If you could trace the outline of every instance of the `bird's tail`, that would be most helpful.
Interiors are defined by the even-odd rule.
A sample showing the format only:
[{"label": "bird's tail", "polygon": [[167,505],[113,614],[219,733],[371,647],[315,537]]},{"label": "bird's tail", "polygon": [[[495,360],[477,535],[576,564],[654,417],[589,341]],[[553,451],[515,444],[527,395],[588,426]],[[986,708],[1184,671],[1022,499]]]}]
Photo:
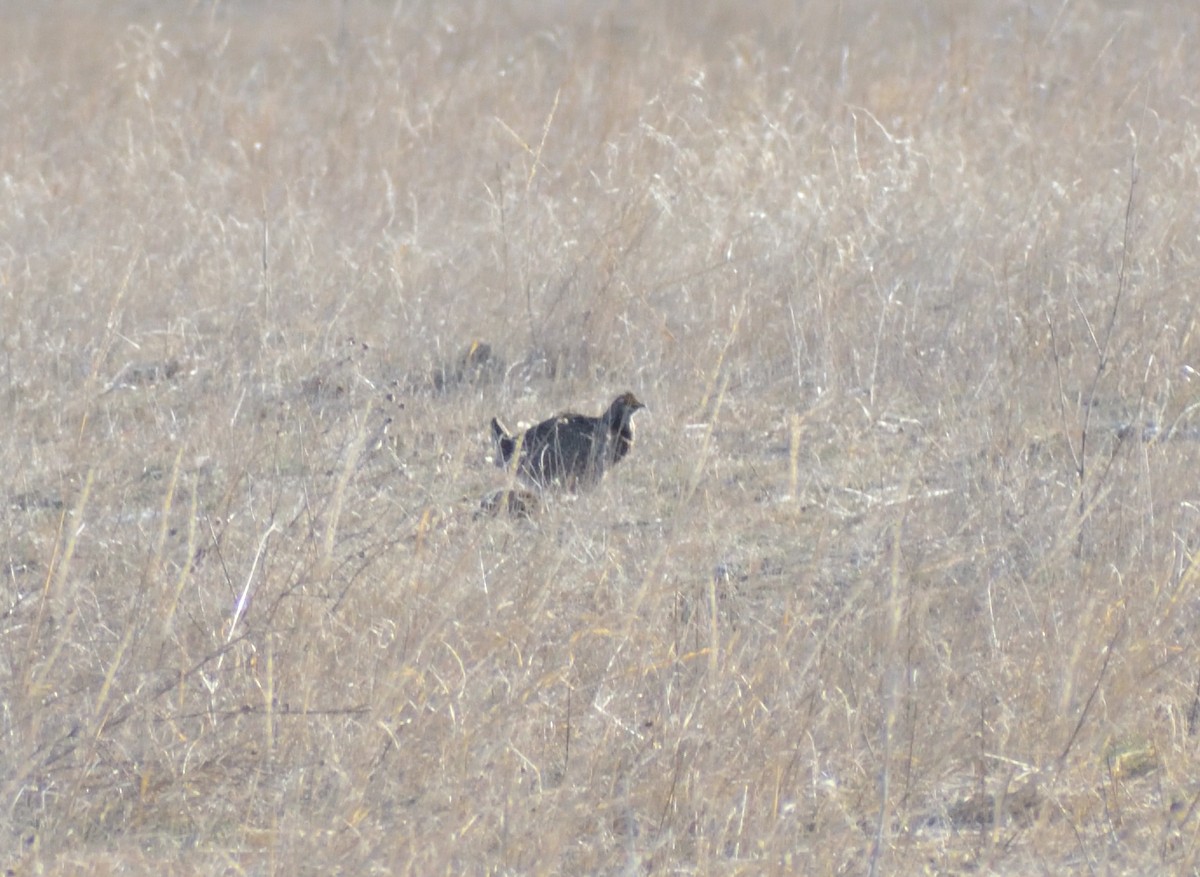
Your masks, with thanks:
[{"label": "bird's tail", "polygon": [[508,431],[498,418],[493,418],[491,424],[492,431],[499,453],[496,464],[502,467],[510,462],[517,445],[517,441]]}]

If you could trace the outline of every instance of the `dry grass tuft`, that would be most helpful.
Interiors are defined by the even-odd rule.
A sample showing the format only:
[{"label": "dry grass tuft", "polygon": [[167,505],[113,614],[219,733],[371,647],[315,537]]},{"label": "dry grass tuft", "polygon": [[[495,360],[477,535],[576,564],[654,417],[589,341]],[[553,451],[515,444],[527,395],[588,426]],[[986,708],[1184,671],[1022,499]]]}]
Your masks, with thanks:
[{"label": "dry grass tuft", "polygon": [[[1110,3],[742,4],[435,4],[90,4],[57,0],[0,10],[0,388],[4,413],[0,630],[0,836],[13,872],[814,873],[1192,874],[1197,869],[1200,547],[1196,201],[1200,172],[1196,9],[1180,0],[1141,10]],[[520,514],[480,514],[480,496],[509,507],[507,476],[486,461],[492,415],[599,409],[627,387],[648,403],[634,453],[591,492]]]}]

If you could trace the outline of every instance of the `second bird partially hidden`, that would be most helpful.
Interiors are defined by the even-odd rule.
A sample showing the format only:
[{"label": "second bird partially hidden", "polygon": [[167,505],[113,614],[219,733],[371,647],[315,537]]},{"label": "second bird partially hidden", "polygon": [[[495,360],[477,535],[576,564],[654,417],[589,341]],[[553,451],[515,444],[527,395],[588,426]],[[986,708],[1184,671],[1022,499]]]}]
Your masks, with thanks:
[{"label": "second bird partially hidden", "polygon": [[539,488],[559,484],[572,491],[596,484],[605,472],[628,454],[633,442],[632,415],[644,406],[632,392],[626,392],[614,400],[603,415],[594,417],[568,412],[560,414],[529,429],[519,436],[512,435],[497,418],[492,420],[492,433],[497,446],[496,464],[503,467],[515,465],[517,473],[527,482]]}]

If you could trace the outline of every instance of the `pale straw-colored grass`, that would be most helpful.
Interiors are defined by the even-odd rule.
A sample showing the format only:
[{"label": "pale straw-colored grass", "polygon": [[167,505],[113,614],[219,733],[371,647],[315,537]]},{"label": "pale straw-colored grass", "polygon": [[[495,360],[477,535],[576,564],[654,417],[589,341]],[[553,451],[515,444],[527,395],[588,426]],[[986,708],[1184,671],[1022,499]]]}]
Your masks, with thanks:
[{"label": "pale straw-colored grass", "polygon": [[[1200,11],[1181,1],[1134,9],[1109,3],[737,4],[350,3],[11,4],[0,12],[0,365],[4,597],[0,609],[0,848],[14,873],[964,873],[1192,874],[1197,860],[1197,516],[1196,327]],[[535,422],[565,408],[594,411],[628,388],[646,402],[633,454],[579,498],[551,496],[531,519],[480,514],[479,500],[509,478],[487,460],[490,417]]]}]

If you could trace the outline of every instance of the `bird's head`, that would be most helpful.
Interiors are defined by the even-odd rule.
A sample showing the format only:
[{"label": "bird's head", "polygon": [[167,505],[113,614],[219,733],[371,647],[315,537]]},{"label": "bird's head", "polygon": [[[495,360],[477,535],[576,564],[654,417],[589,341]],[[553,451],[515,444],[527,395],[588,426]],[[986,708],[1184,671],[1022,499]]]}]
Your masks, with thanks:
[{"label": "bird's head", "polygon": [[646,407],[632,392],[626,392],[616,398],[610,406],[605,419],[611,423],[620,423],[627,422],[629,417],[635,412]]}]

